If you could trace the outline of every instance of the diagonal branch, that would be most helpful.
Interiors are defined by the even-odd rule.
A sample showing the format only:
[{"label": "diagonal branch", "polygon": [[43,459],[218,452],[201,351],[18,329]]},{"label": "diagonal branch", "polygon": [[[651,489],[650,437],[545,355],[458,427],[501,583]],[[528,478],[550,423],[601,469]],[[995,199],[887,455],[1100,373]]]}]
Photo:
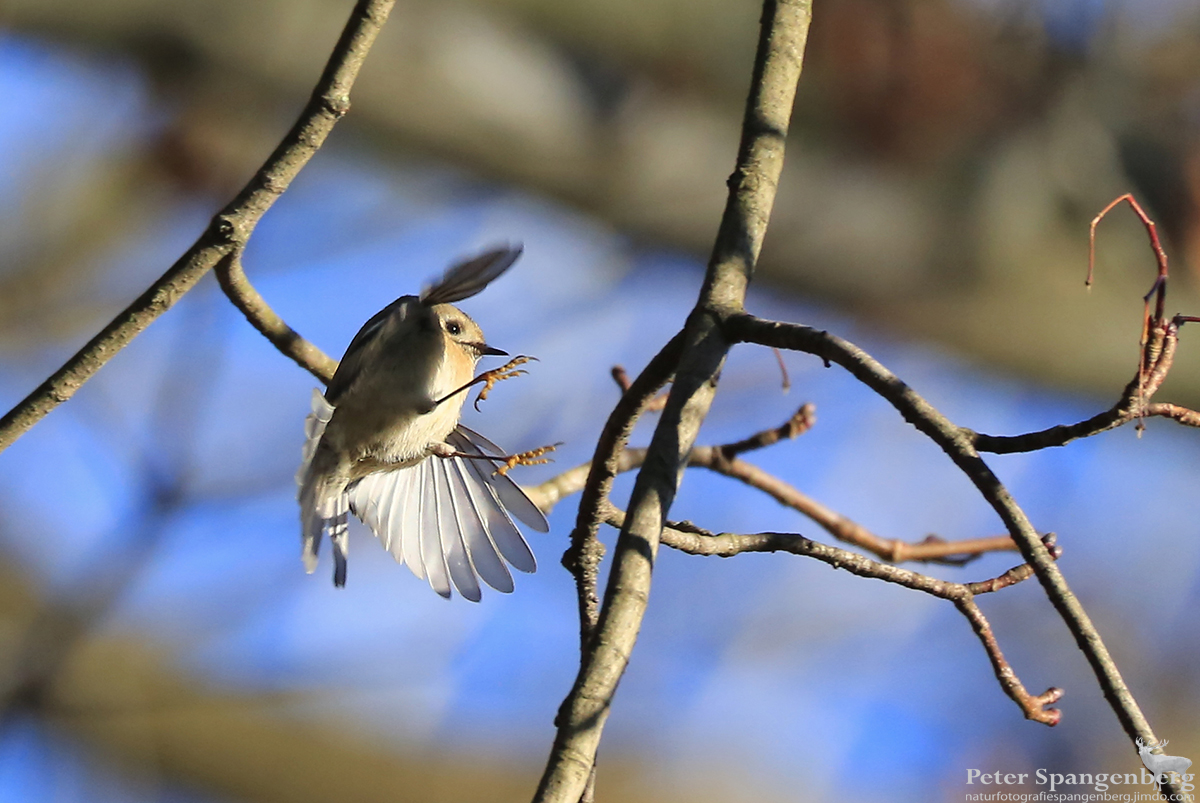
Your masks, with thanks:
[{"label": "diagonal branch", "polygon": [[1020,507],[976,451],[970,431],[957,427],[891,372],[858,347],[827,332],[805,326],[761,319],[745,313],[727,320],[728,336],[737,340],[810,353],[842,367],[894,406],[904,419],[933,440],[967,476],[1000,517],[1027,563],[1031,565],[1052,604],[1061,616],[1091,666],[1101,688],[1131,741],[1135,736],[1152,743],[1158,742],[1093,623],[1071,590],[1048,549]]},{"label": "diagonal branch", "polygon": [[361,66],[395,0],[358,0],[307,105],[283,140],[239,194],[214,218],[206,230],[177,262],[50,377],[0,420],[0,452],[8,447],[58,405],[66,401],[107,362],[187,293],[207,271],[236,258],[262,217],[321,146],[336,123],[349,109],[349,93]]},{"label": "diagonal branch", "polygon": [[556,738],[534,800],[575,803],[585,791],[616,686],[627,665],[645,610],[659,537],[690,449],[715,393],[717,378],[730,345],[721,322],[742,310],[744,298],[762,244],[783,162],[784,146],[811,16],[809,0],[768,0],[764,3],[760,36],[735,172],[729,179],[729,195],[699,299],[684,329],[682,350],[671,391],[635,485],[628,516],[617,543],[604,603],[574,686],[560,708]]},{"label": "diagonal branch", "polygon": [[[677,334],[656,355],[632,384],[627,385],[624,394],[610,415],[598,439],[592,462],[564,473],[583,486],[576,524],[570,536],[571,545],[563,555],[562,562],[575,579],[579,606],[581,654],[585,653],[599,617],[599,597],[597,583],[599,564],[603,556],[603,546],[597,538],[601,520],[600,508],[607,501],[615,476],[630,469],[625,458],[625,446],[640,415],[647,410],[658,391],[669,381],[678,362],[683,339]],[[548,488],[537,501],[543,511],[548,511],[561,496],[576,492],[580,486],[576,485],[569,489],[559,486],[557,496]]]}]

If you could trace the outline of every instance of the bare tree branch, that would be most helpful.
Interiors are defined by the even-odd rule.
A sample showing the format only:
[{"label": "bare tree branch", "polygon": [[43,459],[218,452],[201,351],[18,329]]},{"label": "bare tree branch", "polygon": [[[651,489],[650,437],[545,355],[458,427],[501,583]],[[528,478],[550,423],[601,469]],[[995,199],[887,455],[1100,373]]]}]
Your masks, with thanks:
[{"label": "bare tree branch", "polygon": [[576,579],[581,629],[581,652],[585,652],[598,619],[599,598],[597,587],[598,565],[603,556],[603,546],[597,539],[601,518],[600,511],[611,490],[613,479],[620,473],[627,471],[624,448],[636,422],[662,386],[668,382],[678,361],[683,339],[678,334],[651,360],[635,382],[630,385],[608,418],[599,438],[592,462],[567,472],[581,484],[568,489],[564,486],[560,495],[551,501],[552,485],[538,503],[547,512],[560,497],[583,488],[576,525],[571,535],[571,545],[563,555],[562,563]]},{"label": "bare tree branch", "polygon": [[215,217],[202,235],[175,264],[50,377],[0,420],[0,452],[8,447],[58,405],[66,401],[110,359],[187,293],[205,273],[223,263],[236,259],[262,217],[321,146],[336,123],[350,108],[349,94],[364,59],[391,10],[394,0],[358,0],[307,105],[280,144],[238,195]]},{"label": "bare tree branch", "polygon": [[[989,623],[974,601],[974,593],[984,593],[1014,584],[1033,575],[1026,564],[1013,568],[998,578],[971,584],[954,583],[875,561],[864,556],[811,540],[795,534],[770,532],[752,534],[712,533],[688,522],[675,522],[663,527],[662,543],[693,555],[729,557],[748,552],[785,552],[817,559],[837,569],[842,569],[861,577],[878,579],[952,601],[968,620],[985,649],[1002,689],[1022,710],[1026,718],[1052,726],[1058,723],[1062,714],[1057,708],[1046,708],[1061,698],[1063,691],[1053,686],[1039,696],[1030,694],[1005,659]],[[606,522],[615,527],[623,527],[626,520],[625,514],[609,503],[606,507]]]},{"label": "bare tree branch", "polygon": [[[931,535],[917,543],[879,537],[858,523],[828,508],[785,481],[754,465],[741,460],[734,455],[776,444],[781,438],[796,438],[815,423],[815,407],[807,403],[780,427],[764,430],[744,440],[720,446],[695,446],[688,457],[688,466],[705,468],[740,481],[769,495],[781,504],[796,510],[814,521],[837,539],[865,549],[889,562],[927,561],[961,565],[985,552],[1016,550],[1011,537],[1002,536],[950,541]],[[584,464],[567,470],[525,491],[546,513],[563,498],[579,491],[585,484],[591,465]],[[614,474],[639,469],[643,464],[648,450],[642,448],[625,448],[610,463]]]},{"label": "bare tree branch", "polygon": [[971,433],[953,424],[911,388],[858,347],[827,332],[800,325],[764,320],[748,314],[730,317],[726,324],[729,336],[740,341],[806,352],[840,365],[894,406],[908,422],[932,439],[968,477],[1001,518],[1027,563],[1031,565],[1048,597],[1067,625],[1092,668],[1106,697],[1130,739],[1140,738],[1155,744],[1157,740],[1094,625],[1055,564],[1053,557],[1022,510],[975,450]]},{"label": "bare tree branch", "polygon": [[583,655],[577,680],[559,711],[557,736],[534,800],[575,803],[585,791],[611,701],[634,644],[645,609],[659,536],[688,455],[715,392],[717,378],[730,344],[723,331],[722,320],[742,310],[744,297],[761,247],[783,163],[784,145],[811,15],[811,4],[805,0],[768,0],[764,4],[761,32],[736,168],[728,183],[730,191],[700,297],[684,329],[682,350],[669,398],[650,445],[649,456],[635,484],[628,516],[617,543],[605,599],[595,631]]}]

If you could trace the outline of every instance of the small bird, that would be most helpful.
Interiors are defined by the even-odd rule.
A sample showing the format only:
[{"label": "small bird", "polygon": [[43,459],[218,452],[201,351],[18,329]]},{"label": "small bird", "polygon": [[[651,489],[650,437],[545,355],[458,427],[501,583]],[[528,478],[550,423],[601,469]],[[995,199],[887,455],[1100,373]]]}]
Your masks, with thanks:
[{"label": "small bird", "polygon": [[[484,355],[509,356],[486,343],[479,325],[452,304],[478,294],[517,260],[521,247],[494,249],[449,268],[440,281],[417,296],[401,296],[367,321],[352,340],[324,394],[314,389],[301,467],[296,476],[301,509],[302,555],[307,572],[315,571],[321,535],[328,533],[334,556],[334,585],[343,586],[346,580],[348,513],[353,512],[396,558],[443,597],[451,597],[451,584],[468,600],[481,600],[480,578],[500,592],[512,592],[514,584],[505,562],[524,572],[536,571],[536,559],[511,517],[542,533],[549,530],[544,514],[504,472],[521,456],[509,456],[487,438],[457,423],[469,386],[517,375],[509,365],[473,379],[477,362]],[[506,464],[498,472],[491,461]]]}]

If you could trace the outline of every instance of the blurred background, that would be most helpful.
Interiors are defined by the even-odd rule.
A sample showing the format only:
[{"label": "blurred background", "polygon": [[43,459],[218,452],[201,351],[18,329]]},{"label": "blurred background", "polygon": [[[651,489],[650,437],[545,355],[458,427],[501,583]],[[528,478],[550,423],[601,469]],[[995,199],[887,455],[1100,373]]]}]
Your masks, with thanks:
[{"label": "blurred background", "polygon": [[[552,716],[576,673],[577,627],[572,581],[558,563],[574,518],[575,497],[553,510],[551,533],[530,538],[542,569],[479,605],[440,599],[358,530],[346,590],[300,569],[293,481],[313,381],[251,329],[208,279],[0,458],[0,801],[519,801],[531,795],[553,736]],[[818,0],[785,171],[750,310],[827,328],[861,344],[961,425],[1006,434],[1078,420],[1110,406],[1136,368],[1141,305],[1155,266],[1140,223],[1124,208],[1100,227],[1097,287],[1084,292],[1088,222],[1111,198],[1132,190],[1158,221],[1174,268],[1168,312],[1200,313],[1200,11],[1183,0]],[[336,357],[367,317],[478,247],[523,241],[519,267],[465,306],[499,348],[540,357],[527,378],[501,385],[467,423],[512,450],[563,440],[555,464],[520,471],[527,485],[586,460],[618,392],[608,373],[615,363],[636,371],[681,324],[695,298],[732,169],[760,11],[751,0],[399,2],[355,86],[353,112],[258,228],[245,259],[250,278],[287,322]],[[662,552],[646,623],[601,746],[600,801],[961,801],[967,771],[1136,772],[1140,766],[1067,632],[1034,582],[980,600],[1017,672],[1032,692],[1064,686],[1063,723],[1052,729],[1026,722],[998,687],[971,629],[949,603],[784,555],[704,559]],[[269,153],[304,103],[352,5],[348,0],[3,0],[0,28],[0,408],[16,404],[174,260]],[[1199,759],[1200,437],[1155,419],[1139,439],[1131,427],[1048,452],[990,459],[1039,529],[1058,532],[1064,571],[1106,638],[1143,709],[1173,754]],[[723,443],[781,423],[804,401],[818,405],[814,431],[748,458],[886,538],[977,537],[998,534],[1000,523],[940,452],[843,373],[802,355],[785,356],[794,387],[785,395],[772,353],[742,346],[733,351],[701,443]],[[692,471],[671,514],[716,530],[820,533],[812,523],[728,479]],[[1200,349],[1186,328],[1175,370],[1158,399],[1200,406]],[[1017,563],[1013,554],[991,554],[965,568],[927,568],[955,581],[985,579]]]}]

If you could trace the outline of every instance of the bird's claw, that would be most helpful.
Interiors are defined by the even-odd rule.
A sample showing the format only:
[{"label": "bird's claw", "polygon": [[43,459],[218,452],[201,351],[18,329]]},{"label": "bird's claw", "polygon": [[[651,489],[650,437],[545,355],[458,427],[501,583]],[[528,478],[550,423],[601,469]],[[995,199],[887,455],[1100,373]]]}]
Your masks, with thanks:
[{"label": "bird's claw", "polygon": [[498,475],[504,476],[511,469],[519,465],[534,465],[550,463],[551,459],[542,456],[553,451],[563,442],[559,442],[551,445],[544,446],[531,450],[511,455],[505,459],[493,472],[493,476]]},{"label": "bird's claw", "polygon": [[522,355],[518,355],[502,366],[485,372],[479,375],[473,382],[482,382],[483,386],[474,402],[474,407],[478,411],[480,402],[487,399],[490,392],[496,383],[503,380],[512,378],[529,373],[524,370],[518,370],[517,366],[536,360],[538,358]]}]

